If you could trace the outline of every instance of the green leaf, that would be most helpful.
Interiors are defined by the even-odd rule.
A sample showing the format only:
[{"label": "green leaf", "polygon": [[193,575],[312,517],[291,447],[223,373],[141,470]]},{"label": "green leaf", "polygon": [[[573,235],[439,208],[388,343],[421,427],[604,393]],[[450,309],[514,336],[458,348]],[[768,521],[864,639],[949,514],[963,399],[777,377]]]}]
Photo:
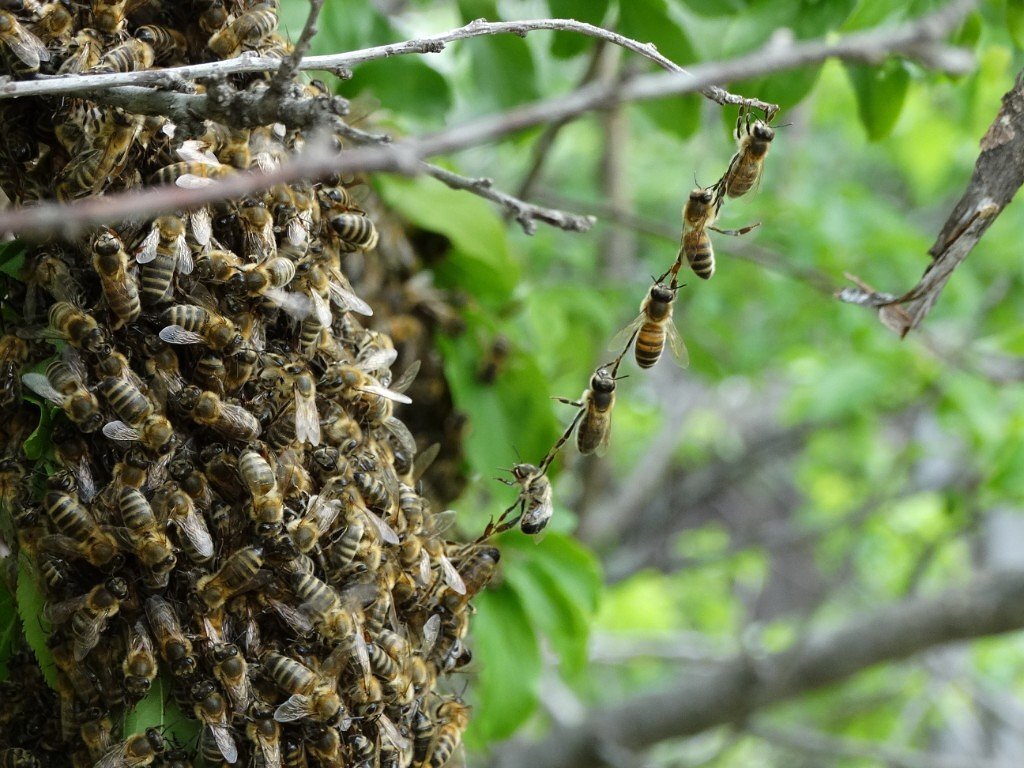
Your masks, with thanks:
[{"label": "green leaf", "polygon": [[499,306],[508,301],[518,281],[519,269],[510,254],[504,223],[488,202],[466,192],[451,189],[432,179],[420,178],[410,180],[390,177],[376,179],[383,198],[409,221],[426,230],[442,234],[452,242],[452,249],[434,269],[440,284],[464,289],[482,303]]},{"label": "green leaf", "polygon": [[[555,18],[572,19],[600,26],[607,15],[610,0],[547,0],[551,17]],[[595,44],[595,39],[573,32],[555,32],[552,38],[551,53],[557,58],[565,59],[573,57]]]},{"label": "green leaf", "polygon": [[[13,644],[18,631],[18,616],[15,596],[8,591],[6,580],[1,580],[0,585],[0,680],[7,679],[8,672],[5,661],[11,656]],[[6,568],[6,562],[2,565]]]},{"label": "green leaf", "polygon": [[527,554],[535,566],[551,574],[573,598],[574,602],[582,607],[587,615],[596,615],[603,587],[603,580],[599,561],[592,552],[570,536],[552,532],[539,541],[518,537],[507,542],[508,547]]},{"label": "green leaf", "polygon": [[[478,95],[474,102],[489,110],[504,109],[539,98],[534,61],[526,40],[513,35],[493,35],[466,41],[465,45],[472,62],[472,76],[477,85]],[[496,3],[492,0],[459,0],[458,5],[463,24],[479,18],[496,19],[500,18]]]},{"label": "green leaf", "polygon": [[40,419],[38,425],[25,441],[23,445],[23,450],[27,458],[31,460],[39,460],[49,455],[52,449],[52,420],[55,408],[43,402],[40,406]]},{"label": "green leaf", "polygon": [[875,27],[879,26],[893,17],[900,18],[905,10],[905,2],[894,0],[860,0],[855,10],[848,18],[842,27],[842,31],[852,31]]},{"label": "green leaf", "polygon": [[910,71],[904,62],[897,60],[891,60],[879,66],[871,65],[847,64],[846,69],[856,94],[859,116],[871,141],[877,141],[889,135],[899,117],[910,83]]},{"label": "green leaf", "polygon": [[123,729],[125,735],[142,732],[151,727],[165,728],[165,735],[180,744],[192,743],[198,739],[201,727],[199,722],[185,717],[175,701],[169,694],[171,687],[164,672],[155,679],[147,695],[132,709],[125,712]]},{"label": "green leaf", "polygon": [[[980,12],[976,11],[967,16],[954,36],[952,41],[954,45],[961,46],[967,48],[974,48],[977,44],[980,38],[983,27],[983,20]],[[1019,0],[1022,14],[1024,14],[1024,0]],[[1015,42],[1019,47],[1023,47],[1017,39],[1015,37]]]},{"label": "green leaf", "polygon": [[47,641],[50,627],[44,625],[42,615],[45,599],[33,574],[24,560],[19,560],[19,567],[16,599],[24,635],[48,684],[55,690],[57,685],[55,666]]},{"label": "green leaf", "polygon": [[480,745],[510,736],[532,713],[537,706],[541,661],[539,647],[528,616],[517,594],[507,586],[485,590],[474,601],[477,612],[472,624],[472,648],[480,670],[477,689],[478,700],[466,739],[468,746]]},{"label": "green leaf", "polygon": [[[816,66],[733,84],[733,90],[742,93],[756,93],[758,98],[770,103],[778,104],[782,110],[792,109],[811,93],[821,72],[821,66]],[[731,131],[734,118],[725,117]]]},{"label": "green leaf", "polygon": [[687,139],[694,135],[700,128],[700,112],[702,104],[702,97],[696,94],[688,94],[683,96],[643,102],[638,105],[639,110],[655,125],[663,131],[674,134],[681,139]]},{"label": "green leaf", "polygon": [[850,16],[857,4],[856,0],[801,0],[799,11],[795,19],[794,32],[798,39],[803,39],[823,36],[826,32],[839,28]]},{"label": "green leaf", "polygon": [[27,246],[23,241],[16,240],[0,245],[0,273],[4,274],[15,279],[20,279],[21,272],[24,265],[24,258],[27,251]]},{"label": "green leaf", "polygon": [[1015,46],[1019,49],[1024,49],[1024,0],[1006,0],[1006,23],[1011,38]]},{"label": "green leaf", "polygon": [[732,16],[743,12],[746,8],[748,4],[745,0],[682,0],[682,3],[689,9],[695,13],[702,16],[711,17]]}]

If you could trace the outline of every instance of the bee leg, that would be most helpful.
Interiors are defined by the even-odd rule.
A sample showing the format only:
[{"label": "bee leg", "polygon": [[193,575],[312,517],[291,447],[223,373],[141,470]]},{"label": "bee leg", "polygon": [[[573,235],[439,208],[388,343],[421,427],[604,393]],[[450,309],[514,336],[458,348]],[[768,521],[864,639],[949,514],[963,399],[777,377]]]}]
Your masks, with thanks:
[{"label": "bee leg", "polygon": [[544,458],[539,466],[540,473],[544,474],[560,449],[569,439],[577,425],[586,411],[582,403],[578,403],[574,401],[563,400],[562,398],[555,398],[577,406],[579,410],[565,431],[552,447]]}]

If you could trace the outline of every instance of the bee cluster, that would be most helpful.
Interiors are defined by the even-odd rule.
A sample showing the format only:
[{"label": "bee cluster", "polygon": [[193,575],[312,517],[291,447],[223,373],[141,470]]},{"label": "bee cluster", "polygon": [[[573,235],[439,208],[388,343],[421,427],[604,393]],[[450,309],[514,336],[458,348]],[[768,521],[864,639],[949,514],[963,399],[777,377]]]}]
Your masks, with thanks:
[{"label": "bee cluster", "polygon": [[632,347],[638,368],[649,369],[660,359],[667,343],[678,363],[685,368],[689,363],[688,353],[672,319],[674,301],[679,288],[678,275],[685,261],[701,279],[709,280],[715,272],[714,251],[708,230],[735,236],[750,232],[757,224],[734,230],[722,230],[713,226],[727,198],[742,197],[760,182],[766,156],[776,133],[770,124],[776,113],[767,111],[764,119],[753,119],[749,112],[742,108],[733,132],[738,147],[721,178],[709,187],[698,187],[691,192],[682,210],[683,228],[679,250],[673,264],[654,281],[641,303],[639,315],[615,336],[608,349],[620,349],[617,358],[597,368],[579,399],[555,398],[578,409],[575,417],[538,465],[521,462],[511,468],[512,479],[500,481],[519,488],[517,499],[496,521],[492,520],[478,539],[478,543],[518,525],[524,533],[535,534],[544,529],[553,515],[552,488],[546,474],[551,462],[575,431],[577,450],[584,455],[603,452],[609,440],[618,369]]},{"label": "bee cluster", "polygon": [[[73,241],[54,239],[29,248],[20,280],[7,281],[0,353],[0,539],[13,548],[4,565],[12,595],[23,578],[38,584],[57,690],[44,686],[34,660],[23,653],[0,690],[0,767],[250,765],[257,766],[444,766],[462,741],[470,710],[442,688],[445,676],[466,664],[470,601],[489,582],[500,556],[496,548],[445,540],[453,513],[437,513],[418,488],[431,457],[393,410],[417,375],[418,363],[392,374],[398,352],[389,334],[363,326],[372,311],[347,278],[384,239],[343,178],[279,186],[254,197],[101,228]],[[53,198],[68,200],[157,182],[196,187],[241,169],[274,167],[303,143],[302,131],[279,124],[239,129],[196,118],[189,127],[68,96],[0,102],[0,187],[15,206]],[[277,33],[276,3],[237,0],[49,2],[0,0],[0,62],[6,75],[124,71],[218,59],[246,52],[284,56],[290,47]],[[158,723],[123,734],[122,717],[152,696],[173,698],[181,714],[200,723],[198,744],[178,743]],[[52,444],[30,460],[22,448],[44,413],[51,421]],[[265,91],[269,75],[235,76],[234,88]],[[322,85],[293,86],[311,98],[330,99]]]}]

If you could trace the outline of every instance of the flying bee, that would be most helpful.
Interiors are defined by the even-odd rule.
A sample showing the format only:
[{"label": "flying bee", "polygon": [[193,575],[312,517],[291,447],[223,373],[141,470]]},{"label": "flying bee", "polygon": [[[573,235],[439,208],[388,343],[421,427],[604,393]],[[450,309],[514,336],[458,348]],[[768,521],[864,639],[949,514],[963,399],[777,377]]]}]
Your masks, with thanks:
[{"label": "flying bee", "polygon": [[267,2],[254,5],[248,10],[211,35],[208,41],[208,48],[220,58],[228,58],[234,56],[244,45],[255,46],[263,39],[271,34],[278,24],[276,4]]},{"label": "flying bee", "polygon": [[246,408],[223,401],[215,392],[201,390],[193,385],[183,389],[176,397],[178,405],[189,414],[194,421],[203,426],[208,426],[226,438],[249,442],[253,441],[259,436],[261,429],[259,422]]},{"label": "flying bee", "polygon": [[147,695],[158,672],[158,666],[153,643],[142,621],[138,621],[130,628],[127,652],[122,663],[122,670],[124,677],[124,688],[129,704],[136,703]]},{"label": "flying bee", "polygon": [[195,673],[198,667],[191,642],[182,630],[175,608],[163,598],[157,595],[152,595],[146,599],[144,606],[149,625],[154,634],[161,657],[168,666],[175,677],[187,679]]},{"label": "flying bee", "polygon": [[229,727],[229,708],[227,702],[217,689],[216,683],[209,680],[201,680],[193,684],[190,693],[195,703],[193,708],[196,716],[204,725],[213,738],[220,753],[227,762],[234,763],[238,760],[238,752]]},{"label": "flying bee", "polygon": [[171,291],[171,282],[176,268],[181,274],[190,274],[194,267],[190,250],[187,244],[185,221],[179,216],[166,215],[155,219],[151,230],[136,253],[136,260],[143,265],[141,282],[143,303],[148,306],[159,303],[168,298]]},{"label": "flying bee", "polygon": [[194,501],[189,495],[173,482],[167,482],[154,497],[154,503],[162,513],[162,517],[175,526],[180,532],[179,542],[189,559],[199,565],[205,565],[211,562],[214,554],[214,545],[203,516],[197,512]]},{"label": "flying bee", "polygon": [[141,491],[135,488],[126,487],[121,491],[119,502],[122,518],[127,529],[129,543],[144,568],[146,585],[151,588],[160,589],[167,586],[171,572],[176,564],[176,560],[170,540],[160,527],[150,504]]},{"label": "flying bee", "polygon": [[101,357],[105,356],[111,349],[106,333],[91,316],[69,302],[59,301],[52,305],[48,314],[49,327],[55,333],[77,349],[83,350]]},{"label": "flying bee", "polygon": [[0,339],[0,412],[20,402],[21,398],[21,373],[22,367],[28,358],[28,345],[22,338],[9,334],[4,334]]},{"label": "flying bee", "polygon": [[109,619],[118,613],[122,602],[128,597],[128,584],[123,578],[112,578],[101,584],[96,586],[82,597],[60,603],[47,603],[42,614],[47,621],[57,624],[70,618],[74,644],[73,648],[76,661],[84,659],[99,642]]},{"label": "flying bee", "polygon": [[244,712],[249,706],[252,696],[247,663],[239,648],[232,644],[215,644],[212,653],[214,675],[224,688],[235,712]]},{"label": "flying bee", "polygon": [[222,351],[231,354],[240,348],[244,340],[232,321],[220,315],[195,305],[174,305],[164,312],[168,325],[160,331],[159,336],[163,341],[174,344],[203,344],[214,351]]},{"label": "flying bee", "polygon": [[246,727],[246,734],[250,742],[259,749],[265,768],[281,768],[282,764],[281,749],[281,726],[274,718],[274,709],[260,701],[253,701],[249,709]]},{"label": "flying bee", "polygon": [[183,59],[187,49],[187,43],[184,35],[172,28],[155,25],[145,25],[137,28],[134,34],[135,38],[149,45],[154,54],[154,63],[161,65],[166,65]]},{"label": "flying bee", "polygon": [[133,321],[143,309],[138,297],[138,288],[132,275],[128,274],[128,256],[120,239],[114,229],[101,229],[92,242],[92,265],[99,277],[99,284],[102,289],[104,298],[114,317],[114,322],[110,327],[115,330]]},{"label": "flying bee", "polygon": [[732,198],[742,196],[751,190],[760,180],[763,170],[766,155],[775,136],[775,132],[766,122],[759,119],[751,121],[749,113],[744,112],[737,119],[734,135],[738,145],[738,150],[731,160],[724,178],[725,193]]},{"label": "flying bee", "polygon": [[5,53],[11,54],[19,60],[21,64],[12,66],[16,74],[29,74],[38,72],[41,62],[49,61],[50,55],[43,41],[23,26],[14,14],[7,11],[0,11],[0,42],[3,46]]},{"label": "flying bee", "polygon": [[133,384],[123,379],[113,377],[109,377],[100,382],[99,388],[115,412],[122,420],[109,422],[103,426],[103,434],[111,439],[133,441],[137,441],[150,452],[157,454],[165,454],[171,451],[177,442],[173,426],[167,418],[156,412],[153,403]]},{"label": "flying bee", "polygon": [[674,300],[679,286],[655,282],[640,305],[640,315],[613,338],[612,346],[617,348],[626,339],[636,338],[634,352],[638,366],[644,369],[652,367],[658,362],[664,349],[666,340],[678,364],[685,368],[689,362],[687,349],[672,320]]},{"label": "flying bee", "polygon": [[336,689],[335,681],[329,677],[320,675],[300,662],[278,653],[272,652],[263,657],[261,665],[276,685],[290,697],[275,710],[274,719],[279,722],[291,722],[305,717],[317,722],[332,722],[345,715],[344,705]]},{"label": "flying bee", "polygon": [[22,381],[32,391],[61,408],[67,415],[85,433],[97,431],[103,423],[103,417],[97,397],[84,386],[82,374],[64,361],[57,360],[50,363],[47,367],[45,375],[32,372],[23,374]]},{"label": "flying bee", "polygon": [[225,560],[220,569],[213,574],[200,577],[196,584],[196,593],[205,605],[212,610],[222,607],[227,600],[250,587],[263,564],[263,553],[260,547],[249,546],[238,550]]},{"label": "flying bee", "polygon": [[97,73],[128,72],[144,70],[152,68],[155,60],[155,53],[152,45],[140,38],[131,38],[108,51],[91,71]]}]

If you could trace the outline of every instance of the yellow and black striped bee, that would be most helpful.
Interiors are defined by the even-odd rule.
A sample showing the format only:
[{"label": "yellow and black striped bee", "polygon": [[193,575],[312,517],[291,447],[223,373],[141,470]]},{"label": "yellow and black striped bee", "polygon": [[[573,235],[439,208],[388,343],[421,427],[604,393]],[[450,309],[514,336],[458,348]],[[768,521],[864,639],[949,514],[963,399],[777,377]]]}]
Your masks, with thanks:
[{"label": "yellow and black striped bee", "polygon": [[277,27],[278,21],[276,3],[258,3],[239,15],[225,26],[212,34],[208,41],[209,49],[223,59],[236,55],[243,46],[255,47]]},{"label": "yellow and black striped bee", "polygon": [[775,136],[775,131],[765,121],[758,119],[751,121],[749,113],[744,112],[737,119],[734,135],[738,145],[738,150],[731,160],[724,177],[724,189],[729,198],[741,197],[759,183],[763,170],[766,155]]},{"label": "yellow and black striped bee", "polygon": [[83,373],[62,360],[57,360],[49,364],[44,375],[32,372],[22,375],[22,381],[27,387],[37,394],[61,408],[74,423],[84,432],[94,432],[103,425],[103,417],[97,397],[85,386]]},{"label": "yellow and black striped bee", "polygon": [[688,351],[672,319],[674,302],[679,286],[655,282],[640,305],[640,313],[634,320],[617,334],[610,346],[626,350],[630,341],[635,338],[634,354],[639,367],[646,369],[654,366],[661,357],[667,341],[675,359],[681,367],[686,367],[689,362]]},{"label": "yellow and black striped bee", "polygon": [[[41,62],[49,61],[50,55],[45,43],[23,25],[14,14],[8,11],[0,11],[0,44],[8,57],[12,70],[17,74],[31,74],[39,71]],[[14,57],[18,62],[11,61],[10,56]]]},{"label": "yellow and black striped bee", "polygon": [[583,393],[579,402],[559,397],[560,401],[574,406],[580,409],[569,428],[551,450],[557,451],[576,427],[577,447],[580,453],[585,455],[604,451],[610,438],[612,412],[615,401],[616,380],[611,370],[607,367],[602,366],[592,375],[589,386]]},{"label": "yellow and black striped bee", "polygon": [[186,276],[193,271],[194,265],[186,238],[186,228],[184,220],[180,216],[168,215],[154,219],[151,230],[136,253],[136,259],[142,266],[142,302],[148,306],[162,302],[170,296],[175,269]]},{"label": "yellow and black striped bee", "polygon": [[115,232],[108,229],[101,232],[92,240],[93,266],[99,276],[103,294],[114,321],[110,327],[115,330],[135,320],[141,313],[141,305],[138,286],[134,277],[128,272],[129,260],[121,241]]},{"label": "yellow and black striped bee", "polygon": [[74,639],[73,651],[75,660],[81,661],[98,645],[109,620],[118,613],[121,603],[128,595],[128,584],[123,578],[115,577],[95,587],[82,597],[60,603],[48,603],[44,608],[43,615],[46,620],[56,624],[62,623],[70,618],[72,634]]}]

